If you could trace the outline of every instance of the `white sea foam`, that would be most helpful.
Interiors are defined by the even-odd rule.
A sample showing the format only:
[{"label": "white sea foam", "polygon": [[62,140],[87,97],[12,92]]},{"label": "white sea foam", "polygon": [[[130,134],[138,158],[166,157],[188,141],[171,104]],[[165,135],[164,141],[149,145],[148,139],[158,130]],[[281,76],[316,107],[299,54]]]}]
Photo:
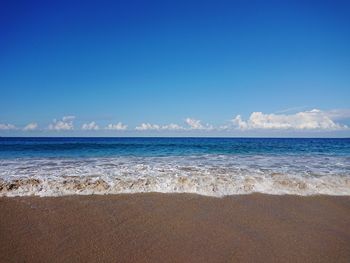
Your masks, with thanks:
[{"label": "white sea foam", "polygon": [[350,163],[348,157],[302,156],[281,156],[208,155],[204,156],[156,157],[125,157],[103,158],[46,158],[32,159],[28,158],[18,159],[0,159],[0,196],[48,196],[102,194],[137,193],[144,192],[180,193],[194,193],[203,195],[220,197],[226,195],[247,194],[255,192],[274,194],[315,195],[319,194],[334,195],[350,195]]}]

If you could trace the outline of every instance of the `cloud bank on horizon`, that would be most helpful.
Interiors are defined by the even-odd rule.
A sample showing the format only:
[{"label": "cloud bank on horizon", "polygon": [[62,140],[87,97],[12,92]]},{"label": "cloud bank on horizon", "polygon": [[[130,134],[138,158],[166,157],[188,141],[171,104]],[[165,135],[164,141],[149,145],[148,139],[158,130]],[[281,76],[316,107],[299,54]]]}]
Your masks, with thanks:
[{"label": "cloud bank on horizon", "polygon": [[300,112],[293,114],[265,114],[261,112],[253,112],[250,116],[248,120],[244,121],[239,114],[232,121],[238,128],[242,130],[253,129],[270,129],[283,130],[287,129],[296,130],[336,130],[345,129],[349,128],[345,125],[340,124],[333,121],[329,113],[316,109],[309,111]]},{"label": "cloud bank on horizon", "polygon": [[0,131],[7,131],[18,130],[26,132],[37,131],[47,131],[51,132],[70,131],[99,131],[103,130],[108,131],[136,131],[141,133],[147,131],[155,131],[159,132],[166,131],[182,132],[199,131],[203,131],[209,133],[212,131],[223,131],[227,132],[234,131],[240,131],[244,133],[246,131],[300,131],[324,131],[326,132],[350,130],[348,126],[340,121],[350,119],[350,109],[324,111],[316,109],[306,111],[302,111],[291,114],[279,113],[274,113],[252,112],[248,119],[243,119],[241,115],[237,115],[226,123],[220,126],[214,126],[208,123],[204,123],[200,120],[192,118],[185,118],[183,125],[172,123],[163,125],[145,122],[133,128],[129,129],[127,125],[120,122],[114,123],[110,123],[103,127],[99,126],[96,121],[87,122],[78,127],[74,126],[74,122],[77,118],[73,115],[65,116],[60,119],[54,119],[48,126],[40,128],[36,122],[29,123],[22,128],[12,124],[4,123],[0,123]]}]

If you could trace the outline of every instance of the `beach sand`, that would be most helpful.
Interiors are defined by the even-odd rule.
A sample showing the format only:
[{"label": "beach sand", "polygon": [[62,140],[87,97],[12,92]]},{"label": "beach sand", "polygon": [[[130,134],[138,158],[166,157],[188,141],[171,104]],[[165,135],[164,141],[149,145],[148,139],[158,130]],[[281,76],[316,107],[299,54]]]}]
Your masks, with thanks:
[{"label": "beach sand", "polygon": [[187,194],[168,194],[151,193],[97,196],[73,196],[44,198],[32,197],[0,198],[0,262],[350,262],[350,197],[315,196],[311,197],[291,196],[279,196],[256,194],[216,198]]}]

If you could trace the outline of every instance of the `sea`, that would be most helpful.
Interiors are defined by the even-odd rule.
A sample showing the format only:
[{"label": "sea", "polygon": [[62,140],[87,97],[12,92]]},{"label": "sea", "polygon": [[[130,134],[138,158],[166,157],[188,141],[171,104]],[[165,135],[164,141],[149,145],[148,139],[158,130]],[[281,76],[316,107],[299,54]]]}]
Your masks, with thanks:
[{"label": "sea", "polygon": [[173,193],[190,193],[218,197],[255,193],[261,193],[277,195],[350,195],[350,139],[311,138],[12,138],[0,137],[0,196],[47,196],[136,193],[150,192]]}]

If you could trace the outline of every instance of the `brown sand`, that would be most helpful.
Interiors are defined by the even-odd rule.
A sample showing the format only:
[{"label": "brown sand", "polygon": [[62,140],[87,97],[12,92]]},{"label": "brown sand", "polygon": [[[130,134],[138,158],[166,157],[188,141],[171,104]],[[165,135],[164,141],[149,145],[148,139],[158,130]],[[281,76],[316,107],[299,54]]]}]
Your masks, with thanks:
[{"label": "brown sand", "polygon": [[79,196],[52,198],[25,197],[17,198],[0,198],[0,262],[7,262],[350,262],[350,197],[332,197],[328,196],[308,197],[263,195],[259,194],[221,198],[213,198],[187,194],[153,194],[144,194],[97,196]]}]

